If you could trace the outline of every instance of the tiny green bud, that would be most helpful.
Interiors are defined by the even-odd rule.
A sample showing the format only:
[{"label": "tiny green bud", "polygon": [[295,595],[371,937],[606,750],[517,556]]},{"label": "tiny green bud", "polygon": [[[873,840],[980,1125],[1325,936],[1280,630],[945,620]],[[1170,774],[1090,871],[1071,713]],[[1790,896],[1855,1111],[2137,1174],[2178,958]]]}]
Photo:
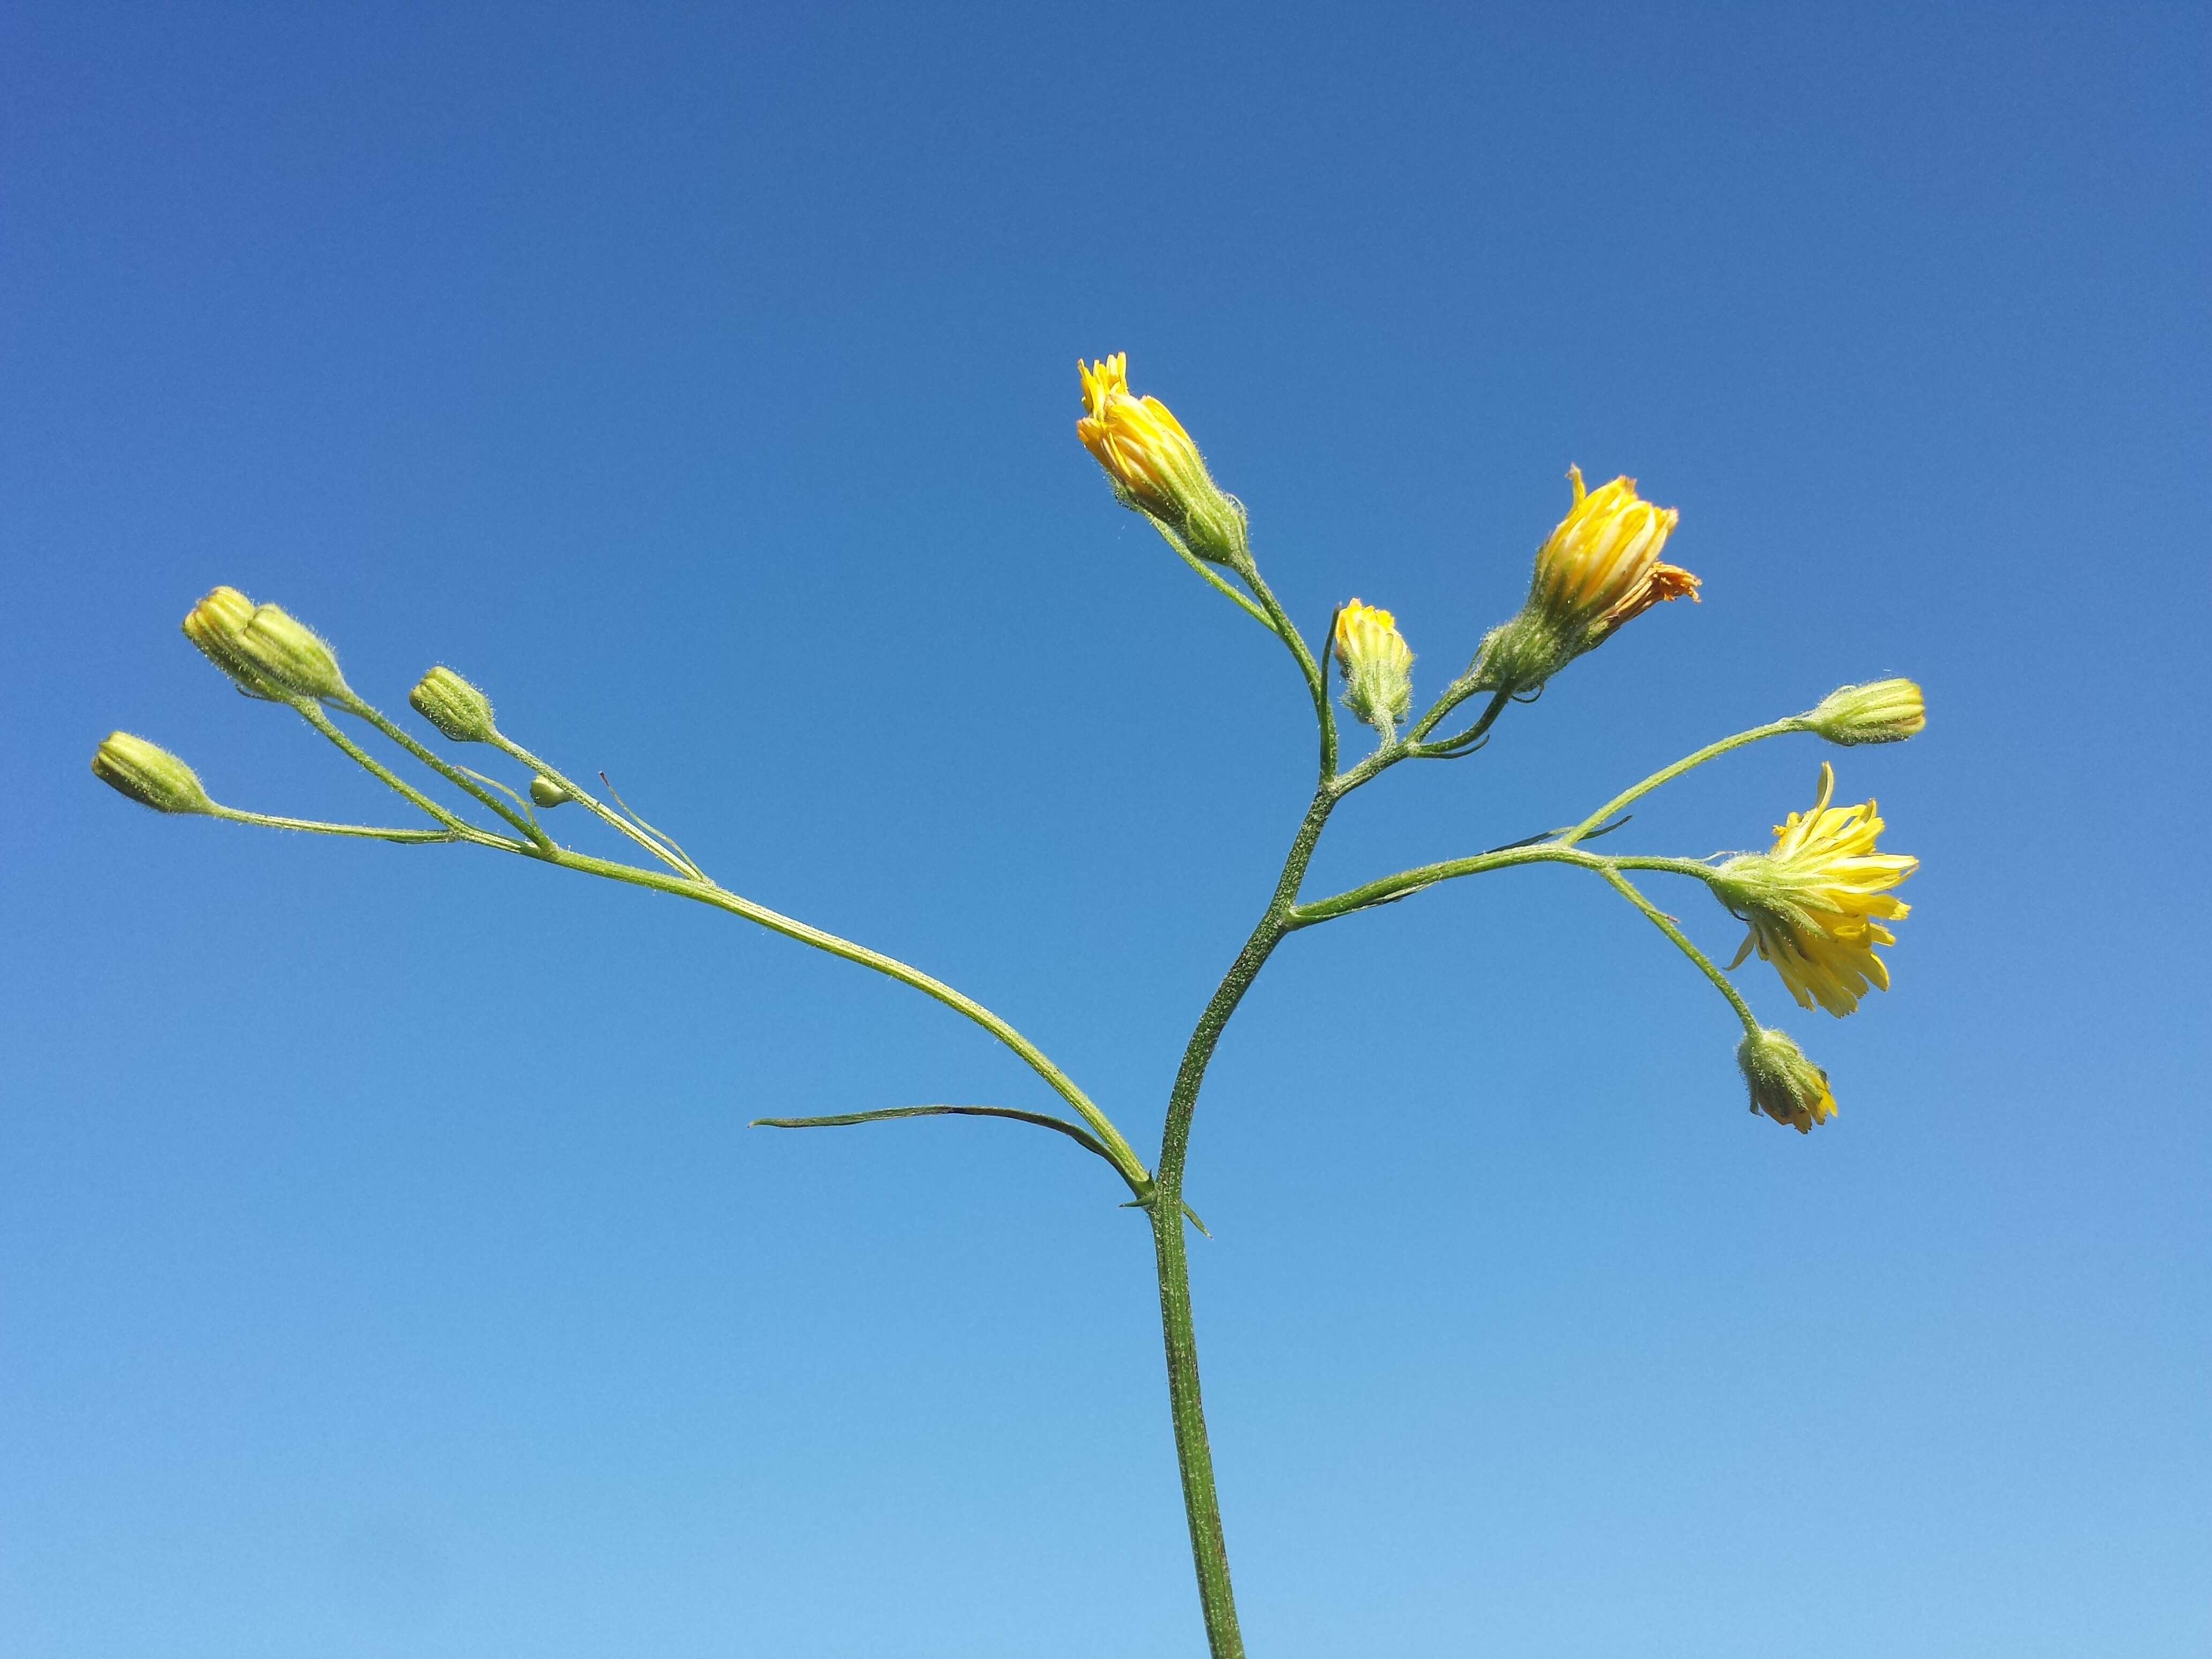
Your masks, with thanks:
[{"label": "tiny green bud", "polygon": [[1792,1038],[1776,1028],[1762,1028],[1756,1035],[1747,1035],[1737,1049],[1738,1064],[1749,1090],[1751,1109],[1803,1133],[1835,1115],[1837,1108],[1825,1071],[1812,1063]]},{"label": "tiny green bud", "polygon": [[533,776],[527,790],[532,801],[540,807],[551,808],[568,802],[575,799],[570,792],[559,784],[542,775]]},{"label": "tiny green bud", "polygon": [[276,702],[304,697],[321,699],[350,695],[330,646],[276,605],[255,605],[239,590],[222,586],[209,593],[188,614],[182,626],[189,639],[250,695]]},{"label": "tiny green bud", "polygon": [[207,813],[213,806],[194,770],[179,757],[131,733],[114,731],[100,744],[90,765],[94,775],[121,793],[152,809],[167,813]]},{"label": "tiny green bud", "polygon": [[428,672],[410,693],[410,704],[446,737],[456,742],[489,742],[495,735],[493,708],[486,695],[453,671],[441,665]]},{"label": "tiny green bud", "polygon": [[1902,741],[1919,734],[1925,727],[1924,698],[1919,684],[1901,677],[1859,685],[1846,685],[1832,693],[1803,717],[1808,727],[1828,741],[1844,746]]}]

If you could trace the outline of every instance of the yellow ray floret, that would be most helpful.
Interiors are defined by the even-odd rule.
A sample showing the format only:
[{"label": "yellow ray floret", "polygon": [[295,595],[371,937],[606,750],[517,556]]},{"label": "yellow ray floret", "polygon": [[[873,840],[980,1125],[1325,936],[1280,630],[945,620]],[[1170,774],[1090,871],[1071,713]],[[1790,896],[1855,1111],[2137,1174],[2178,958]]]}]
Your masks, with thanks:
[{"label": "yellow ray floret", "polygon": [[1623,477],[1589,492],[1578,467],[1570,467],[1574,505],[1537,555],[1534,599],[1559,623],[1589,628],[1585,649],[1660,601],[1697,596],[1698,578],[1680,567],[1661,562],[1658,556],[1680,519],[1677,509],[1658,507],[1638,496],[1633,479]]},{"label": "yellow ray floret", "polygon": [[1904,919],[1910,908],[1891,892],[1918,867],[1915,857],[1876,852],[1876,840],[1885,826],[1874,801],[1844,808],[1830,805],[1835,782],[1832,766],[1822,764],[1818,799],[1808,812],[1789,814],[1769,853],[1733,858],[1717,872],[1715,890],[1751,927],[1737,963],[1753,949],[1773,965],[1801,1007],[1819,1006],[1839,1018],[1853,1012],[1869,985],[1888,989],[1889,975],[1874,947],[1896,942],[1883,921]]}]

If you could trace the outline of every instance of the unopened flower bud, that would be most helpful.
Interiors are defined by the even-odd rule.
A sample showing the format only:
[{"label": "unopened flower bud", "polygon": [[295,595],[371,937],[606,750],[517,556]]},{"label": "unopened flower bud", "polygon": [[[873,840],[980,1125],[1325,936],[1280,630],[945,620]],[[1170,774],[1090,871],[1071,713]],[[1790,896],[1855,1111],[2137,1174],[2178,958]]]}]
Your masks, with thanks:
[{"label": "unopened flower bud", "polygon": [[192,607],[182,622],[183,632],[199,650],[250,695],[281,701],[280,693],[260,676],[243,653],[242,641],[255,610],[252,600],[235,588],[223,586],[215,588]]},{"label": "unopened flower bud", "polygon": [[1569,468],[1574,504],[1536,556],[1529,594],[1521,613],[1486,638],[1480,658],[1483,682],[1492,688],[1518,690],[1539,687],[1568,661],[1601,644],[1621,626],[1661,601],[1697,596],[1698,577],[1657,557],[1680,519],[1676,509],[1657,507],[1637,496],[1633,479],[1620,477],[1594,491],[1587,490],[1578,467]]},{"label": "unopened flower bud", "polygon": [[1835,1115],[1837,1108],[1825,1071],[1812,1063],[1792,1038],[1776,1028],[1763,1028],[1755,1035],[1747,1035],[1737,1049],[1737,1060],[1749,1090],[1751,1109],[1803,1133]]},{"label": "unopened flower bud", "polygon": [[1919,684],[1902,678],[1838,688],[1803,717],[1808,726],[1826,740],[1844,746],[1902,741],[1919,734],[1925,727],[1924,698]]},{"label": "unopened flower bud", "polygon": [[1411,697],[1410,669],[1413,658],[1389,611],[1365,605],[1356,597],[1338,612],[1334,637],[1335,652],[1346,680],[1345,702],[1357,717],[1389,736],[1409,710]]},{"label": "unopened flower bud", "polygon": [[455,742],[491,742],[495,732],[492,705],[483,693],[453,670],[441,665],[428,672],[410,693],[410,704],[443,735]]},{"label": "unopened flower bud", "polygon": [[98,747],[90,767],[94,775],[121,793],[152,809],[167,813],[206,813],[213,806],[194,770],[178,757],[133,734],[119,731],[111,733]]},{"label": "unopened flower bud", "polygon": [[1086,367],[1079,360],[1085,415],[1078,423],[1079,438],[1103,468],[1123,504],[1146,514],[1174,532],[1195,556],[1236,568],[1249,562],[1244,512],[1240,505],[1215,485],[1194,443],[1167,407],[1155,398],[1133,396],[1127,387],[1126,353],[1117,353]]},{"label": "unopened flower bud", "polygon": [[560,784],[542,775],[533,776],[528,787],[528,793],[532,801],[540,807],[550,808],[568,803],[574,799],[572,793]]},{"label": "unopened flower bud", "polygon": [[214,590],[197,605],[184,620],[183,629],[197,647],[250,694],[279,702],[306,696],[317,699],[350,695],[331,647],[310,629],[275,605],[255,605],[238,590],[223,586]]}]

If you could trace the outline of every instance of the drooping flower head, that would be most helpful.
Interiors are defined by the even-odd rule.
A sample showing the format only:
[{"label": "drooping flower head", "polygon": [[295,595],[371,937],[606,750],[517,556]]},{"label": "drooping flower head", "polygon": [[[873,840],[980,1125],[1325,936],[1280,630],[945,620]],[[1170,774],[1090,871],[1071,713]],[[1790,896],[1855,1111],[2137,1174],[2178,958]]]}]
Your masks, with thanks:
[{"label": "drooping flower head", "polygon": [[1915,857],[1877,853],[1876,841],[1884,826],[1874,803],[1832,808],[1833,769],[1823,763],[1817,799],[1809,811],[1788,815],[1769,853],[1739,855],[1720,866],[1712,883],[1716,895],[1751,928],[1733,967],[1754,950],[1774,966],[1800,1007],[1820,1006],[1838,1018],[1852,1012],[1870,984],[1887,990],[1889,975],[1874,947],[1896,942],[1883,921],[1905,918],[1910,908],[1891,892],[1918,867]]},{"label": "drooping flower head", "polygon": [[1498,689],[1533,690],[1573,658],[1600,645],[1622,625],[1662,600],[1698,597],[1698,578],[1658,556],[1680,519],[1677,509],[1657,507],[1637,495],[1634,481],[1623,476],[1592,492],[1586,489],[1579,467],[1570,466],[1572,507],[1536,555],[1528,598],[1520,614],[1486,639],[1481,655],[1485,683]]},{"label": "drooping flower head", "polygon": [[1077,423],[1078,436],[1103,468],[1124,504],[1147,514],[1176,534],[1193,554],[1212,562],[1234,566],[1246,559],[1243,509],[1213,483],[1194,441],[1167,407],[1156,398],[1134,396],[1127,388],[1127,353],[1115,353],[1101,361],[1079,365],[1085,415]]},{"label": "drooping flower head", "polygon": [[1836,1115],[1837,1106],[1825,1071],[1810,1061],[1793,1039],[1777,1029],[1769,1027],[1746,1036],[1739,1045],[1736,1057],[1749,1091],[1752,1109],[1804,1133]]},{"label": "drooping flower head", "polygon": [[1389,611],[1364,605],[1355,596],[1338,612],[1334,634],[1334,650],[1346,679],[1345,702],[1356,716],[1388,736],[1407,714],[1411,699],[1410,669],[1413,658]]}]

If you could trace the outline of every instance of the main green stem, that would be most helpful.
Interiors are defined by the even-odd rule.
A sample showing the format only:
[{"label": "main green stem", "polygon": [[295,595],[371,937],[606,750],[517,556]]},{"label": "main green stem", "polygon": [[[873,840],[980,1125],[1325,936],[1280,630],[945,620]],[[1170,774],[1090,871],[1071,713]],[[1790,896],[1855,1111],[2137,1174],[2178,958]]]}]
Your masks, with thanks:
[{"label": "main green stem", "polygon": [[1316,845],[1340,792],[1325,781],[1299,827],[1270,903],[1209,1002],[1187,1046],[1171,1091],[1150,1212],[1155,1243],[1171,1416],[1202,1613],[1213,1659],[1243,1659],[1245,1650],[1238,1625],[1202,1402],[1190,1296],[1182,1203],[1183,1180],[1192,1121],[1202,1082],[1223,1030],[1275,946],[1292,929],[1291,913]]}]

